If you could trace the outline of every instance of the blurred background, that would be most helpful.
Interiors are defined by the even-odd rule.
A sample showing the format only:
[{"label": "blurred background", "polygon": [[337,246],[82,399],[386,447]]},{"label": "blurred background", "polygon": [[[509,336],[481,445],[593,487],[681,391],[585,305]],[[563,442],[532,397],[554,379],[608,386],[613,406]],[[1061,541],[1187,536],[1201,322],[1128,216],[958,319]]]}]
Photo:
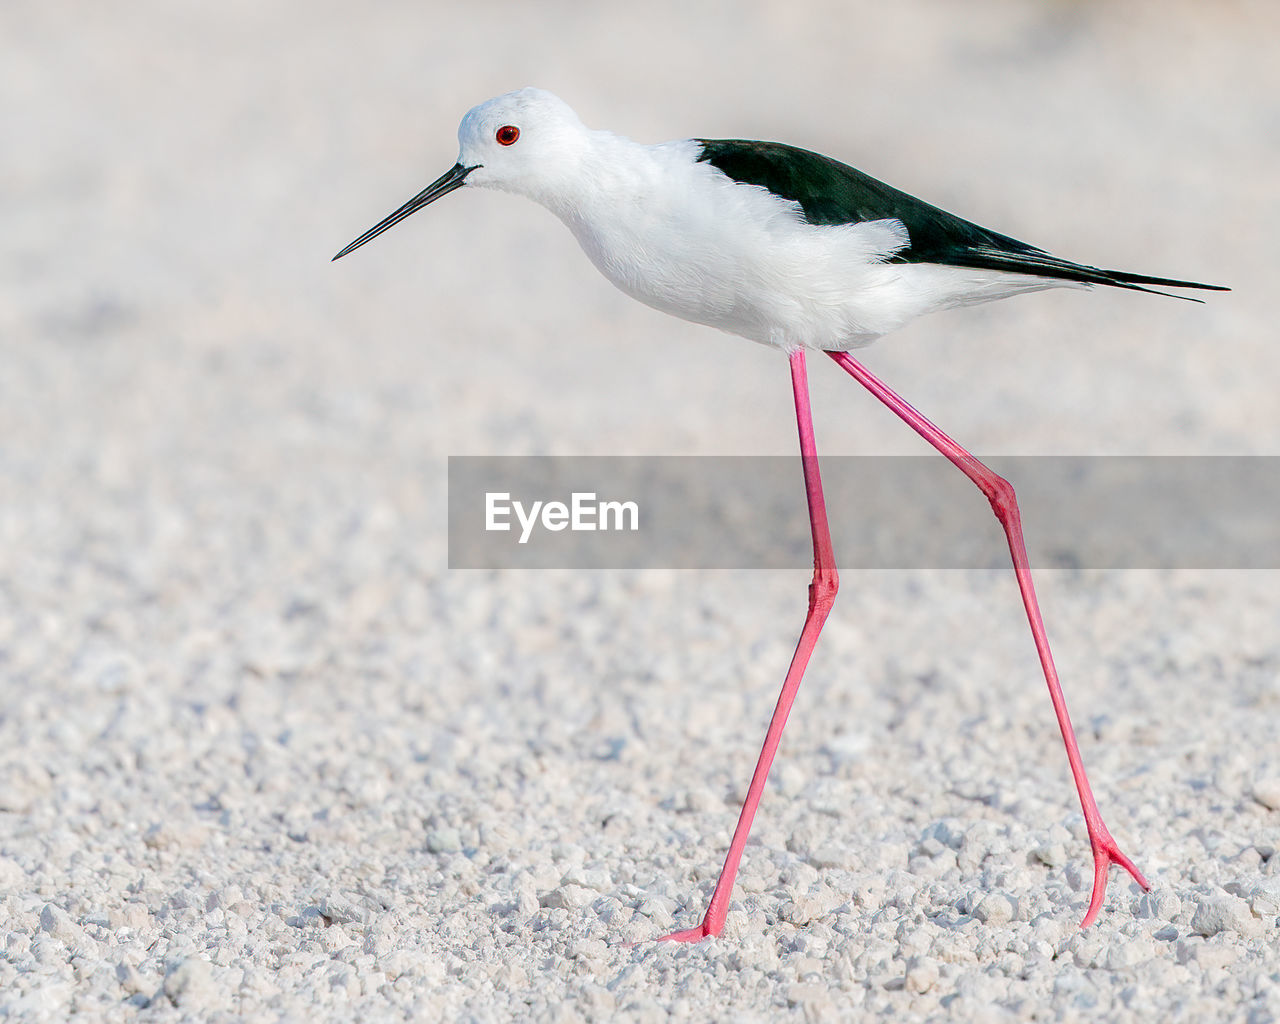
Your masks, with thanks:
[{"label": "blurred background", "polygon": [[[332,441],[379,458],[378,430],[411,433],[418,456],[476,452],[792,452],[786,374],[772,353],[635,306],[605,284],[549,214],[511,196],[465,192],[406,223],[355,258],[329,266],[330,255],[453,163],[457,120],[473,103],[527,83],[555,90],[588,122],[647,142],[694,135],[780,139],[828,153],[943,207],[1066,256],[1101,265],[1231,284],[1238,292],[1201,306],[1129,295],[1050,294],[924,321],[871,350],[871,365],[962,440],[990,452],[1273,451],[1277,424],[1263,399],[1275,350],[1260,301],[1275,264],[1278,74],[1257,41],[1276,28],[1270,4],[1021,2],[866,4],[684,3],[633,9],[622,5],[377,3],[355,15],[345,4],[122,4],[108,11],[21,2],[5,5],[4,316],[3,428],[10,453],[51,452],[38,420],[58,423],[60,455],[79,442],[92,463],[154,431],[148,444],[210,444],[256,459],[285,436],[332,456]],[[821,442],[830,451],[920,450],[914,437],[833,371],[815,373]]]},{"label": "blurred background", "polygon": [[[797,2],[272,2],[65,4],[6,0],[0,21],[0,697],[0,789],[16,823],[9,846],[53,892],[73,892],[70,824],[92,820],[124,846],[153,819],[205,822],[213,805],[237,847],[288,822],[294,798],[248,777],[380,779],[325,858],[363,843],[421,855],[423,822],[484,820],[510,804],[510,767],[536,745],[543,773],[519,799],[596,805],[596,792],[634,792],[658,823],[623,827],[628,842],[671,834],[656,805],[695,772],[718,794],[744,782],[803,612],[805,574],[448,573],[444,459],[451,454],[792,454],[796,444],[788,376],[779,353],[660,315],[611,289],[550,214],[514,196],[463,189],[334,265],[330,256],[453,164],[458,120],[473,103],[531,83],[558,92],[587,122],[646,142],[691,136],[778,139],[829,154],[955,213],[1083,263],[1230,285],[1203,305],[1113,291],[1046,293],[924,319],[866,351],[869,367],[978,454],[1280,454],[1274,295],[1280,227],[1280,7],[1241,0]],[[1069,783],[1013,584],[1004,574],[868,573],[848,577],[787,735],[794,770],[811,777],[834,722],[858,732],[870,766],[850,784],[882,797],[889,821],[918,793],[987,785],[1004,770],[1047,781],[1053,816],[1071,813]],[[1048,574],[1040,583],[1068,694],[1087,733],[1126,740],[1089,751],[1102,780],[1144,767],[1248,773],[1244,750],[1276,749],[1258,702],[1275,699],[1275,574]],[[820,452],[924,454],[923,443],[833,366],[811,364]],[[604,734],[631,737],[625,755],[583,764]],[[309,870],[270,858],[237,867],[249,878]],[[733,812],[727,797],[698,826],[726,838]],[[555,808],[536,828],[573,834],[576,808]],[[1166,866],[1192,857],[1162,838]],[[693,860],[719,865],[718,838]],[[59,855],[39,844],[65,834]]]}]

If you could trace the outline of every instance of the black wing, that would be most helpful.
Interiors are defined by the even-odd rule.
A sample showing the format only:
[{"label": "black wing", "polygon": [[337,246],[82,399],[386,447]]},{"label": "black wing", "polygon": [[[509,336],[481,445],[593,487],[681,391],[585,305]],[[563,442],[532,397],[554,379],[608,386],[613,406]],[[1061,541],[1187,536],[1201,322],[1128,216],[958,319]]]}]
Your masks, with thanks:
[{"label": "black wing", "polygon": [[1037,247],[964,220],[826,156],[780,143],[735,140],[697,140],[702,149],[699,158],[738,182],[762,186],[780,197],[799,203],[806,222],[817,225],[838,225],[893,218],[906,226],[909,244],[890,258],[889,262],[934,264],[1026,274],[1034,276],[1148,291],[1144,285],[1215,290],[1229,290],[1220,286],[1101,269],[1060,259]]}]

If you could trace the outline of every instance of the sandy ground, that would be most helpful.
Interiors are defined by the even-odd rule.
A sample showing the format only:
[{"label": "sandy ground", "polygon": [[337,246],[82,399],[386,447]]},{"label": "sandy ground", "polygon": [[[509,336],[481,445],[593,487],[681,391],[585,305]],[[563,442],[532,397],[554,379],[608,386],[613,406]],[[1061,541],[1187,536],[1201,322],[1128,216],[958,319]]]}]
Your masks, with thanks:
[{"label": "sandy ground", "polygon": [[[1099,923],[1079,932],[1090,879],[1082,819],[1008,572],[850,572],[799,699],[748,850],[725,937],[693,947],[644,941],[699,919],[804,610],[805,572],[448,572],[445,554],[445,457],[451,454],[789,454],[795,447],[787,373],[779,354],[664,317],[611,290],[547,213],[511,196],[464,190],[336,265],[328,256],[454,162],[456,121],[473,102],[530,83],[560,92],[589,122],[648,141],[691,135],[779,138],[827,152],[966,216],[1076,259],[1233,285],[1203,306],[1127,294],[1057,292],[925,319],[869,351],[869,364],[980,453],[1280,454],[1274,291],[1280,169],[1280,68],[1269,51],[1280,21],[1269,3],[477,3],[59,4],[8,0],[1,15],[0,284],[0,1017],[21,1020],[180,1020],[1242,1020],[1280,1019],[1280,642],[1275,625],[1280,579],[1275,572],[1043,572],[1041,598],[1100,803],[1114,832],[1155,882],[1149,897],[1116,872]],[[829,453],[921,453],[922,445],[832,366],[812,365],[819,445]]]}]

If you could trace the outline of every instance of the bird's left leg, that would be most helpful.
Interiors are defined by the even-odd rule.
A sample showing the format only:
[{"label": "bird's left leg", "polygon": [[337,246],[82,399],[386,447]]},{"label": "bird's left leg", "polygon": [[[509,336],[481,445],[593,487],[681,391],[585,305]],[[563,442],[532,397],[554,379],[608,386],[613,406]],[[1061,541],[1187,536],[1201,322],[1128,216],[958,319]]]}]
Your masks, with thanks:
[{"label": "bird's left leg", "polygon": [[690,942],[719,935],[723,928],[736,875],[756,811],[761,799],[769,771],[808,662],[836,596],[839,583],[830,536],[813,429],[804,350],[797,350],[790,355],[790,366],[814,552],[814,573],[809,589],[808,610],[800,638],[782,687],[730,846],[727,856],[703,920],[699,926],[664,936],[666,940]]},{"label": "bird's left leg", "polygon": [[1109,866],[1114,862],[1126,870],[1144,889],[1150,888],[1143,875],[1119,848],[1103,820],[1094,799],[1068,712],[1038,605],[1022,531],[1018,505],[1013,487],[940,429],[846,352],[828,351],[830,357],[949,460],[983,491],[1005,532],[1014,567],[1015,574],[1069,760],[1091,843],[1095,869],[1092,899],[1080,927],[1087,927],[1096,917],[1104,900]]}]

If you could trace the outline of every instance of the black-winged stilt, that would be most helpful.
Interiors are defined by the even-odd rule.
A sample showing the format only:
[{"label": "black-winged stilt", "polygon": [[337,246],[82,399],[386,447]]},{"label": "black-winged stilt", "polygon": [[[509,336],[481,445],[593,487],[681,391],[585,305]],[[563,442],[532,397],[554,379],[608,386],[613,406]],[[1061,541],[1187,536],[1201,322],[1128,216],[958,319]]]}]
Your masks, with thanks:
[{"label": "black-winged stilt", "polygon": [[838,591],[838,578],[828,526],[811,417],[805,351],[823,351],[972,480],[988,499],[1006,534],[1015,574],[1066,749],[1090,838],[1095,868],[1092,897],[1081,927],[1092,923],[1104,900],[1109,865],[1118,864],[1146,889],[1147,881],[1110,835],[1091,792],[1038,607],[1013,487],[961,447],[848,353],[924,313],[1055,287],[1102,285],[1149,292],[1164,288],[1226,290],[1219,286],[1115,271],[1074,263],[945,212],[825,156],[777,143],[696,138],[646,146],[608,132],[588,130],[566,104],[545,90],[523,89],[475,106],[460,123],[458,162],[443,176],[334,256],[341,258],[427,204],[463,186],[496,188],[528,196],[562,218],[598,269],[624,292],[657,309],[783,350],[789,359],[814,551],[808,611],[724,864],[701,925],[665,937],[685,942],[719,934],[724,925],[734,879],[777,747],[804,671]]}]

